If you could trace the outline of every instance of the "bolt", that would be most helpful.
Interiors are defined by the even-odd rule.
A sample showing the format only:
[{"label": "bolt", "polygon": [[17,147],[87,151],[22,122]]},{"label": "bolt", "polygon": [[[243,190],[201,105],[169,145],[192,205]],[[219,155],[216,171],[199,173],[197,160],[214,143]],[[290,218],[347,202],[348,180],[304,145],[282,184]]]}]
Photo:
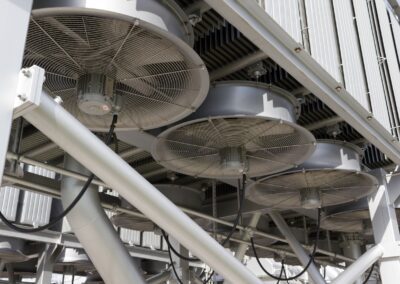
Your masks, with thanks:
[{"label": "bolt", "polygon": [[340,92],[342,89],[342,87],[340,86],[338,86],[334,89],[338,92]]},{"label": "bolt", "polygon": [[374,117],[372,115],[368,115],[367,118],[367,120],[370,120]]},{"label": "bolt", "polygon": [[18,98],[22,101],[25,102],[27,99],[26,94],[18,94]]},{"label": "bolt", "polygon": [[56,96],[54,99],[54,101],[58,104],[62,104],[63,102],[62,98],[60,96]]},{"label": "bolt", "polygon": [[25,77],[30,78],[31,77],[31,73],[30,70],[25,68],[26,69],[22,69],[22,73]]},{"label": "bolt", "polygon": [[297,53],[299,53],[303,50],[302,49],[301,47],[297,47],[293,50]]}]

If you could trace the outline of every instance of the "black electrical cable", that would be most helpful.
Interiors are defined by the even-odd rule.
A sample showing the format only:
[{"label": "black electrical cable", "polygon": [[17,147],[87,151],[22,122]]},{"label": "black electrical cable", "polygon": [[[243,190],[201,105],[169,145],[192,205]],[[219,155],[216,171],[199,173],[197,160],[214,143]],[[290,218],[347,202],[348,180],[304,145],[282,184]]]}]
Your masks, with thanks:
[{"label": "black electrical cable", "polygon": [[366,278],[362,283],[363,284],[369,283],[368,282],[371,276],[374,269],[376,263],[374,263],[371,267],[369,272]]},{"label": "black electrical cable", "polygon": [[[0,212],[0,220],[10,228],[18,232],[27,233],[32,233],[42,231],[54,226],[64,218],[76,205],[78,203],[89,187],[94,178],[94,174],[90,174],[87,180],[79,193],[66,209],[59,215],[53,220],[46,225],[35,228],[22,228],[15,225],[11,222]],[[115,126],[117,122],[118,116],[114,114],[106,139],[105,143],[108,144],[110,143],[114,133]]]},{"label": "black electrical cable", "polygon": [[[240,186],[240,179],[239,182],[239,200],[240,198],[238,212],[231,230],[224,240],[221,244],[223,246],[228,242],[236,230],[237,227],[241,218],[245,193],[244,192],[245,187],[246,177],[247,176],[243,175],[241,189]],[[184,260],[191,261],[200,261],[200,259],[196,258],[185,257],[175,250],[175,249],[171,244],[169,240],[167,235],[164,230],[161,230],[163,236],[167,243],[168,247],[173,253],[179,257]],[[208,283],[211,279],[214,274],[214,270],[210,275],[205,281],[204,283]]]},{"label": "black electrical cable", "polygon": [[[281,272],[280,270],[279,278],[281,278],[284,271],[284,259],[282,259],[281,264]],[[278,280],[276,284],[279,284],[280,282],[280,280]]]},{"label": "black electrical cable", "polygon": [[183,284],[183,283],[179,276],[177,272],[172,258],[171,252],[171,248],[172,247],[168,246],[168,254],[170,262],[170,264],[172,268],[174,274],[179,284]]},{"label": "black electrical cable", "polygon": [[237,227],[242,216],[243,205],[245,193],[245,189],[246,177],[247,176],[243,175],[242,180],[242,187],[240,190],[240,180],[239,183],[239,197],[240,201],[239,202],[239,206],[237,214],[235,219],[234,224],[231,230],[224,240],[221,244],[223,246],[225,246],[232,236],[236,230]]},{"label": "black electrical cable", "polygon": [[267,275],[276,280],[287,281],[296,279],[306,272],[309,267],[314,260],[315,254],[317,249],[319,238],[320,229],[321,209],[318,209],[317,230],[316,238],[313,249],[308,262],[301,272],[294,276],[288,278],[284,278],[278,277],[272,274],[265,269],[261,263],[259,258],[257,254],[253,238],[250,238],[252,248],[257,262],[260,267]]},{"label": "black electrical cable", "polygon": [[[287,278],[286,270],[284,266],[284,261],[282,261],[283,270],[284,274],[284,276],[287,280]],[[290,284],[288,279],[287,281],[286,279],[287,284]]]},{"label": "black electrical cable", "polygon": [[170,242],[169,239],[168,235],[166,234],[164,230],[161,230],[162,234],[164,238],[167,243],[168,246],[172,251],[175,255],[184,260],[191,261],[200,261],[200,259],[196,258],[188,257],[184,256],[177,251],[175,249]]}]

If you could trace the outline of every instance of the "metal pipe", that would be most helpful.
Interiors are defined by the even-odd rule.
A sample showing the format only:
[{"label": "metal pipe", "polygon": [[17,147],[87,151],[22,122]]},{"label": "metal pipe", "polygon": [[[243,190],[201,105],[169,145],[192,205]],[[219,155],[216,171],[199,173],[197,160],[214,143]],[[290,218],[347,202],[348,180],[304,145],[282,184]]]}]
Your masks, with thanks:
[{"label": "metal pipe", "polygon": [[52,142],[50,142],[45,144],[34,148],[34,149],[27,151],[23,153],[24,156],[33,158],[37,156],[52,150],[58,148],[58,145]]},{"label": "metal pipe", "polygon": [[217,80],[229,75],[246,67],[257,62],[267,59],[269,57],[262,51],[257,51],[255,52],[228,64],[218,69],[211,72],[210,73],[210,80],[213,81]]},{"label": "metal pipe", "polygon": [[[302,265],[306,266],[311,258],[307,255],[302,247],[295,237],[283,218],[277,211],[271,211],[269,214],[272,219],[282,234],[287,239],[288,243],[296,255]],[[311,263],[307,270],[311,279],[312,279],[315,284],[324,284],[326,283],[314,263]]]},{"label": "metal pipe", "polygon": [[39,106],[23,115],[28,121],[45,134],[84,166],[121,194],[124,198],[196,255],[216,271],[234,283],[260,283],[262,282],[221,246],[217,241],[212,238],[190,218],[185,214],[143,177],[139,174],[69,113],[44,92],[41,96]]},{"label": "metal pipe", "polygon": [[[100,204],[97,190],[92,186],[86,192],[80,201],[67,216],[68,221],[76,236],[82,245],[101,276],[107,284],[132,283],[145,283],[144,279],[132,259]],[[64,207],[67,207],[81,190],[85,182],[69,177],[64,177],[61,186],[61,199]],[[71,170],[78,171],[86,174],[90,174],[86,169],[71,157],[66,155],[64,159],[65,167]]]},{"label": "metal pipe", "polygon": [[350,284],[354,282],[370,267],[382,256],[384,252],[383,248],[379,243],[366,252],[352,264],[335,279],[330,283],[335,284]]},{"label": "metal pipe", "polygon": [[[15,184],[24,186],[24,189],[27,190],[47,195],[51,197],[59,199],[60,197],[60,192],[58,189],[45,186],[8,175],[4,175],[2,180],[11,182]],[[181,210],[190,215],[212,221],[219,224],[232,227],[234,224],[231,222],[220,219],[206,214],[182,207],[179,207]],[[115,205],[106,203],[102,203],[103,208],[111,210],[122,213],[124,213],[139,217],[146,217],[142,213],[128,209],[120,207],[116,207]],[[332,259],[336,259],[345,261],[351,263],[355,261],[354,259],[322,249],[317,249],[317,252],[331,257]],[[252,229],[252,234],[260,236],[270,239],[287,243],[286,239],[279,236]],[[237,224],[237,229],[245,232],[248,228]],[[306,249],[310,251],[312,248],[312,246],[306,245],[301,245]]]},{"label": "metal pipe", "polygon": [[[235,255],[235,256],[239,261],[243,261],[243,259],[247,250],[249,246],[246,244],[240,244],[236,250]],[[253,229],[254,227],[255,229],[261,217],[261,212],[257,212],[252,215],[250,220],[248,224],[248,227]],[[243,231],[241,235],[241,239],[245,241],[246,241],[250,240],[251,236],[251,232],[247,231]]]},{"label": "metal pipe", "polygon": [[[7,159],[13,159],[23,163],[25,163],[43,168],[52,171],[61,175],[74,178],[81,181],[86,181],[89,177],[69,170],[54,166],[23,156],[20,156],[14,153],[8,152],[7,153]],[[95,179],[94,179],[92,183],[93,184],[105,187],[108,187],[107,184],[99,180]]]},{"label": "metal pipe", "polygon": [[168,270],[167,270],[155,275],[150,277],[146,279],[147,284],[161,284],[167,282],[171,277],[171,272]]}]

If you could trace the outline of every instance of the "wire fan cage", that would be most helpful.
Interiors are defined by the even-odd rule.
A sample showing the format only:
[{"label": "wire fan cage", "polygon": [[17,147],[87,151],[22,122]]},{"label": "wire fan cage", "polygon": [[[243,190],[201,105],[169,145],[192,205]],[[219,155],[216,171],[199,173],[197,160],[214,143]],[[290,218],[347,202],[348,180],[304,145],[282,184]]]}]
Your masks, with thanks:
[{"label": "wire fan cage", "polygon": [[189,175],[210,178],[237,177],[244,173],[251,177],[263,175],[280,171],[291,168],[305,160],[314,150],[314,137],[306,130],[294,123],[296,112],[296,103],[291,100],[290,95],[280,89],[261,84],[254,84],[246,82],[229,82],[218,84],[211,89],[206,100],[199,109],[184,122],[167,130],[159,135],[153,149],[153,156],[160,164],[174,171]]},{"label": "wire fan cage", "polygon": [[374,177],[366,173],[360,171],[360,155],[354,147],[340,142],[326,141],[320,141],[317,146],[316,150],[310,159],[296,169],[261,179],[250,185],[247,191],[247,198],[254,202],[273,208],[310,208],[323,207],[357,200],[373,192],[377,187],[378,182]]},{"label": "wire fan cage", "polygon": [[[165,31],[166,27],[158,21],[161,16],[167,22],[186,27],[179,16],[165,8],[160,9],[163,14],[148,17],[149,11],[135,11],[155,1],[132,1],[132,5],[118,0],[112,5],[106,5],[99,0],[98,7],[58,7],[54,9],[34,9],[30,22],[24,57],[23,66],[37,65],[45,69],[46,73],[45,89],[52,95],[61,97],[65,108],[90,129],[102,132],[108,128],[114,111],[120,115],[116,126],[117,130],[150,129],[169,124],[190,114],[203,102],[208,89],[208,74],[201,59],[186,43],[173,33],[177,27],[171,27],[172,32]],[[78,105],[80,85],[85,84],[88,75],[103,78],[93,82],[87,82],[92,90],[96,84],[102,85],[104,80],[109,81],[105,96],[89,103],[89,108],[100,100],[104,100],[110,105],[101,105],[109,111],[104,115],[90,115],[80,109]],[[104,10],[104,6],[122,10],[118,5],[131,5],[126,11],[127,15]],[[80,1],[67,1],[71,5]],[[88,103],[84,98],[82,104]],[[151,5],[161,5],[159,2]]]},{"label": "wire fan cage", "polygon": [[[325,212],[321,222],[321,227],[327,230],[334,231],[350,233],[361,233],[364,235],[368,236],[372,235],[372,225],[369,210],[368,202],[367,198],[363,198],[357,201],[337,206],[326,208],[326,212]],[[398,220],[400,217],[400,209],[396,208],[396,216]]]}]

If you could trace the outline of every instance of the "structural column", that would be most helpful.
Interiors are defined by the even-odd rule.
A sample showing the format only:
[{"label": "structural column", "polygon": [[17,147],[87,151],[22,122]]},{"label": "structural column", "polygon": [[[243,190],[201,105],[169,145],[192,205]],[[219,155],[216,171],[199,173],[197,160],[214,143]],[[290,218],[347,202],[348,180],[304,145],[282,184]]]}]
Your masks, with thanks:
[{"label": "structural column", "polygon": [[0,33],[6,42],[0,45],[0,60],[1,64],[0,69],[0,148],[0,185],[3,173],[9,138],[12,120],[14,102],[17,95],[18,77],[22,62],[23,54],[30,16],[31,8],[33,0],[2,0],[0,3]]},{"label": "structural column", "polygon": [[380,261],[380,272],[383,284],[395,284],[399,283],[400,275],[400,250],[399,246],[400,236],[396,214],[392,199],[389,193],[388,187],[398,187],[397,179],[386,179],[386,171],[379,169],[372,172],[379,182],[379,187],[377,191],[369,197],[369,207],[375,241],[375,243],[379,244],[383,247],[384,253]]},{"label": "structural column", "polygon": [[[343,254],[347,257],[354,258],[352,259],[357,259],[362,255],[361,246],[362,242],[358,237],[357,235],[349,234],[344,234],[344,236],[345,240],[342,242],[341,247],[342,245]],[[362,284],[363,280],[360,275],[359,279],[358,279],[353,283],[356,284]],[[352,263],[346,263],[347,267],[348,266]]]}]

